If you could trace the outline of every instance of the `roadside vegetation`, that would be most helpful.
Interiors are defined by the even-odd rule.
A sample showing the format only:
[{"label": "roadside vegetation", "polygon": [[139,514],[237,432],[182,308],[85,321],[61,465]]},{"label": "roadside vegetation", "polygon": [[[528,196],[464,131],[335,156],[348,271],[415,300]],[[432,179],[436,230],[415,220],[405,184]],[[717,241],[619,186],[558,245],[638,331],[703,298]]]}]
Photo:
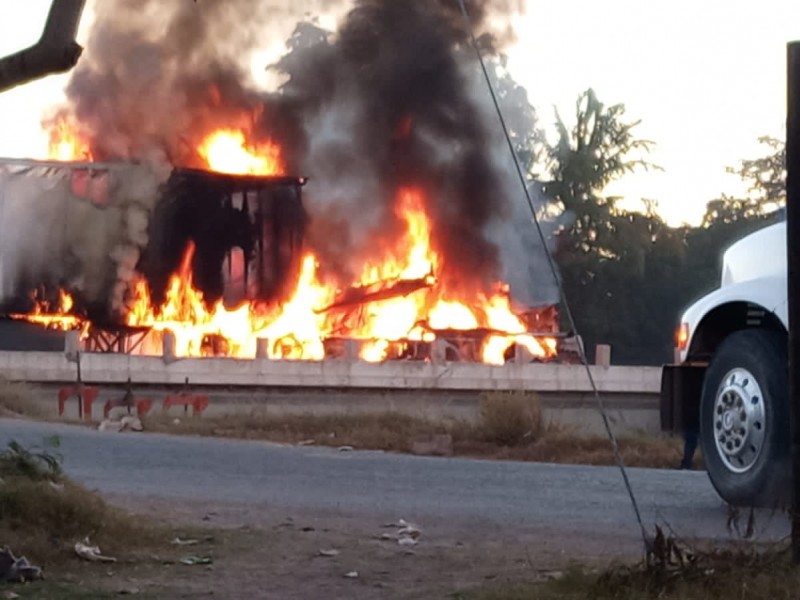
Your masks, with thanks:
[{"label": "roadside vegetation", "polygon": [[723,549],[716,549],[693,553],[686,551],[682,561],[652,559],[635,566],[618,566],[600,571],[590,571],[574,567],[547,580],[534,583],[481,589],[473,592],[453,595],[456,600],[729,600],[795,600],[800,588],[800,571],[791,564],[791,553],[785,544],[766,548],[743,542]]},{"label": "roadside vegetation", "polygon": [[[496,392],[486,394],[481,401],[478,418],[473,421],[458,419],[435,419],[398,412],[365,412],[330,414],[297,414],[275,413],[265,410],[231,415],[178,418],[158,414],[145,420],[145,429],[149,431],[270,441],[278,443],[347,447],[405,453],[432,454],[570,464],[613,465],[614,459],[609,441],[605,436],[585,434],[547,422],[535,393]],[[671,437],[641,434],[620,436],[619,445],[626,466],[673,468],[680,462],[682,445],[680,440]]]},{"label": "roadside vegetation", "polygon": [[0,417],[7,416],[25,416],[33,418],[40,418],[44,416],[42,411],[33,401],[32,393],[30,387],[24,383],[12,382],[0,377]]},{"label": "roadside vegetation", "polygon": [[[180,531],[112,506],[97,494],[72,481],[63,474],[58,438],[51,438],[36,446],[26,447],[12,440],[0,454],[0,547],[12,553],[15,559],[25,558],[30,568],[9,570],[10,559],[0,556],[0,597],[27,599],[103,599],[134,594],[141,599],[179,597],[174,591],[191,573],[161,582],[159,577],[181,568],[182,554],[213,552],[214,539],[203,534],[190,552],[171,541],[192,532]],[[155,597],[142,587],[160,589]],[[35,574],[40,569],[41,577]]]},{"label": "roadside vegetation", "polygon": [[57,438],[52,438],[39,447],[26,448],[13,440],[0,455],[0,539],[18,555],[23,554],[31,560],[50,565],[65,565],[79,561],[73,550],[74,543],[90,538],[92,545],[99,545],[105,554],[135,556],[137,548],[151,545],[156,539],[156,530],[153,526],[107,504],[100,497],[68,479],[62,473]]},{"label": "roadside vegetation", "polygon": [[[403,453],[433,454],[495,459],[568,464],[615,465],[609,441],[606,436],[585,434],[574,429],[549,422],[544,415],[536,394],[524,392],[491,392],[482,396],[477,419],[434,418],[393,411],[371,412],[348,412],[324,414],[275,412],[267,409],[216,416],[195,417],[154,412],[143,419],[145,431],[177,434],[271,441],[277,443],[345,447]],[[618,442],[625,464],[634,467],[673,468],[680,462],[683,447],[680,438],[642,433],[620,435]],[[28,385],[0,380],[0,416],[21,416],[37,419],[48,418],[33,400],[33,391]],[[698,459],[695,467],[702,468],[702,462]]]}]

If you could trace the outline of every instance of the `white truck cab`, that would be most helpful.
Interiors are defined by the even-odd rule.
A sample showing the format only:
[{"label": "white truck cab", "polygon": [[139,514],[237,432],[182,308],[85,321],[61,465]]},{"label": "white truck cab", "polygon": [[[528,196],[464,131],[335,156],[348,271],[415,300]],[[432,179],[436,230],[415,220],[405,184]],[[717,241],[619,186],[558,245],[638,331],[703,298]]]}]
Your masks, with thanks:
[{"label": "white truck cab", "polygon": [[661,390],[661,423],[663,431],[699,432],[704,461],[711,481],[723,499],[735,505],[774,505],[782,502],[788,495],[789,443],[787,333],[788,329],[787,298],[786,223],[779,222],[747,236],[732,245],[724,254],[720,287],[697,301],[685,311],[676,333],[677,364],[663,367]]}]

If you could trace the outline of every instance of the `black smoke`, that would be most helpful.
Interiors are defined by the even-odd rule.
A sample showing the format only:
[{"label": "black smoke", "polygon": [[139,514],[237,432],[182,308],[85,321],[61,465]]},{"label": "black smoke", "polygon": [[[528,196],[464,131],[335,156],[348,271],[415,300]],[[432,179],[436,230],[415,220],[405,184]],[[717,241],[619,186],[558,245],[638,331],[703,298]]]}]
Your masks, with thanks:
[{"label": "black smoke", "polygon": [[[279,143],[291,174],[310,177],[305,193],[311,222],[306,241],[319,253],[322,267],[344,279],[353,277],[378,245],[401,234],[402,227],[395,210],[399,190],[412,186],[424,190],[428,211],[433,219],[433,244],[443,258],[445,283],[478,290],[503,276],[500,252],[487,233],[493,224],[511,214],[507,166],[498,166],[497,123],[476,98],[475,58],[457,0],[381,0],[284,2],[252,0],[163,2],[159,0],[105,0],[94,3],[95,19],[84,55],[67,88],[68,103],[55,115],[73,123],[89,141],[95,160],[163,160],[178,166],[202,167],[196,148],[203,135],[221,125],[246,128],[254,141],[270,139]],[[494,53],[513,37],[510,17],[520,11],[522,3],[508,0],[470,0],[471,23],[486,54]],[[250,65],[254,50],[287,40],[284,55],[268,68],[268,75],[279,83],[268,93],[251,80]],[[338,14],[338,27],[330,32],[308,15]]]}]

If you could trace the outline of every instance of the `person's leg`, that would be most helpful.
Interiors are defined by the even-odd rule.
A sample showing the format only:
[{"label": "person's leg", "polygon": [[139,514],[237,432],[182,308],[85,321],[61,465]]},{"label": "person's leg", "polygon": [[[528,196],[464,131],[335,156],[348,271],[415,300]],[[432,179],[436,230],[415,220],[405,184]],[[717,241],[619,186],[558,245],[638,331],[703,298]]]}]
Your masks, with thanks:
[{"label": "person's leg", "polygon": [[684,449],[683,458],[680,465],[680,469],[692,469],[693,458],[697,448],[699,435],[697,431],[686,431],[684,434]]}]

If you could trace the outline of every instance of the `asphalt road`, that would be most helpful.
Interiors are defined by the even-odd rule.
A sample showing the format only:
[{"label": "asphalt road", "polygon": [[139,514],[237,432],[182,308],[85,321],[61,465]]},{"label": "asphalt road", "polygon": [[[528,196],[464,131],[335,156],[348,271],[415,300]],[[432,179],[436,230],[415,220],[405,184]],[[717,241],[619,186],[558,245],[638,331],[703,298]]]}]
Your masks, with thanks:
[{"label": "asphalt road", "polygon": [[[480,525],[488,530],[549,533],[578,539],[585,534],[626,544],[636,543],[640,533],[618,469],[611,467],[588,467],[461,459],[429,458],[361,451],[347,452],[315,447],[289,447],[266,443],[147,434],[99,432],[75,426],[0,419],[0,448],[13,439],[27,445],[40,443],[46,436],[59,435],[66,473],[91,488],[114,495],[143,496],[169,499],[201,499],[222,504],[239,503],[311,513],[335,512],[356,516],[411,516],[420,522],[437,523],[449,520]],[[647,527],[666,522],[681,535],[708,538],[730,537],[726,527],[728,513],[704,473],[630,468],[629,475]],[[762,535],[771,538],[784,534],[785,518],[765,514],[755,521]]]}]

